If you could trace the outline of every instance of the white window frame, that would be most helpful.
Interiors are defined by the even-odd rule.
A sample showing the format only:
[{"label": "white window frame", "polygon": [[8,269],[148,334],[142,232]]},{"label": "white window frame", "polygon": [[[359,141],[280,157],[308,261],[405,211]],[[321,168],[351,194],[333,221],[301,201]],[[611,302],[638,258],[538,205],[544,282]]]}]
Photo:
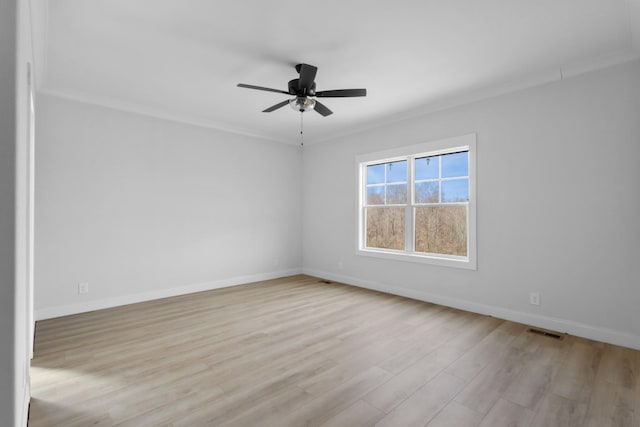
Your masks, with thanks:
[{"label": "white window frame", "polygon": [[[356,230],[356,254],[366,256],[387,259],[422,263],[434,265],[477,270],[476,217],[476,189],[477,185],[476,170],[476,147],[477,137],[475,133],[461,136],[433,141],[410,146],[360,155],[356,157]],[[416,205],[413,200],[414,186],[413,165],[408,165],[418,158],[453,153],[460,151],[468,151],[469,167],[469,196],[467,222],[467,256],[422,253],[414,251],[415,234],[414,229],[414,209]],[[390,249],[366,247],[366,220],[365,216],[366,184],[366,167],[370,165],[390,162],[407,159],[408,201],[406,205],[405,224],[405,250],[401,251]]]}]

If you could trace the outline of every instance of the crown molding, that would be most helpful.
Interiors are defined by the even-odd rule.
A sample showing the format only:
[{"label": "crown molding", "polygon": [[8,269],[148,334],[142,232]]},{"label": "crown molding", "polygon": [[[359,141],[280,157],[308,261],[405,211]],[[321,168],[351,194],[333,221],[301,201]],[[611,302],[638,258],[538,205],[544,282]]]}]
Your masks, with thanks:
[{"label": "crown molding", "polygon": [[[417,108],[411,108],[399,113],[384,117],[377,117],[354,126],[347,131],[342,131],[315,138],[309,138],[304,141],[307,146],[340,140],[346,137],[363,133],[400,122],[426,116],[441,111],[547,84],[640,59],[640,53],[632,48],[626,48],[599,57],[581,61],[575,61],[556,68],[529,74],[508,82],[479,88],[428,102]],[[300,140],[273,137],[248,128],[238,127],[208,119],[166,110],[152,108],[107,98],[61,90],[43,89],[37,93],[60,98],[165,120],[263,140],[297,146]]]},{"label": "crown molding", "polygon": [[325,137],[305,142],[305,145],[312,145],[318,143],[330,142],[391,125],[408,120],[419,118],[437,112],[524,90],[578,76],[584,74],[634,61],[640,59],[640,52],[631,48],[627,48],[587,60],[571,62],[558,68],[529,74],[513,81],[481,88],[474,90],[462,92],[456,95],[446,96],[425,104],[421,107],[408,109],[403,112],[383,118],[378,118],[374,123],[370,122],[353,128],[346,132],[332,134]]},{"label": "crown molding", "polygon": [[268,136],[246,128],[242,128],[207,119],[196,117],[167,110],[157,109],[125,102],[118,100],[77,93],[73,93],[69,91],[49,89],[38,90],[38,94],[49,96],[72,101],[130,113],[167,121],[215,130],[231,134],[234,134],[271,142],[284,143],[293,145],[295,142]]}]

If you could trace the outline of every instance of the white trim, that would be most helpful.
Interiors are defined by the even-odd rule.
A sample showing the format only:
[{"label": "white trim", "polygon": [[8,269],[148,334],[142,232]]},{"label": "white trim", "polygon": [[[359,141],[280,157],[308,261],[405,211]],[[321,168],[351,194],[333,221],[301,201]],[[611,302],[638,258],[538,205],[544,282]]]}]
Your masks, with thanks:
[{"label": "white trim", "polygon": [[624,332],[559,318],[518,311],[502,307],[478,303],[471,301],[423,292],[419,290],[403,288],[382,283],[365,280],[350,276],[336,274],[320,270],[303,268],[303,274],[326,279],[349,285],[355,286],[436,304],[479,314],[491,316],[502,319],[555,331],[624,347],[640,350],[640,336]]},{"label": "white trim", "polygon": [[34,285],[35,217],[35,87],[34,85],[35,81],[34,68],[31,62],[28,62],[28,77],[27,106],[27,160],[26,164],[27,170],[27,249],[26,257],[27,265],[27,290],[26,305],[28,337],[27,338],[27,353],[30,360],[33,359],[33,345],[35,334],[34,307]]},{"label": "white trim", "polygon": [[364,153],[357,155],[356,160],[357,164],[365,163],[368,164],[379,164],[401,160],[405,160],[408,155],[416,157],[421,157],[427,154],[431,156],[454,153],[460,149],[465,149],[471,144],[475,143],[477,138],[476,132],[464,135],[423,142],[407,146],[398,147],[381,151]]},{"label": "white trim", "polygon": [[181,114],[168,110],[158,109],[126,102],[115,99],[103,98],[66,91],[62,91],[50,89],[43,89],[38,93],[53,97],[68,100],[84,104],[87,104],[118,111],[131,113],[172,122],[216,130],[222,132],[255,138],[259,140],[263,140],[291,145],[297,145],[300,140],[295,140],[279,139],[274,137],[263,135],[249,129],[231,126],[223,123],[204,118],[197,117],[186,114]]},{"label": "white trim", "polygon": [[561,67],[561,80],[578,76],[603,69],[615,66],[640,59],[640,52],[635,50],[632,48],[623,48],[602,55],[598,57],[583,61],[576,61]]},{"label": "white trim", "polygon": [[[325,142],[337,141],[346,137],[365,133],[384,128],[413,119],[419,118],[440,111],[471,104],[504,95],[559,82],[567,78],[631,62],[640,59],[640,46],[636,46],[636,50],[631,47],[622,49],[594,58],[590,58],[586,61],[574,62],[566,64],[561,67],[535,71],[503,83],[490,84],[463,92],[458,95],[446,96],[433,100],[418,108],[388,115],[374,123],[371,122],[353,126],[347,130],[335,132],[309,141],[306,145],[312,145]],[[640,45],[640,36],[637,36],[638,41]],[[629,0],[638,2],[640,0]]]},{"label": "white trim", "polygon": [[35,320],[41,320],[92,311],[175,296],[229,287],[285,277],[301,274],[301,268],[283,270],[252,275],[242,276],[195,284],[148,292],[115,297],[78,303],[48,307],[36,308],[35,315]]},{"label": "white trim", "polygon": [[440,256],[436,254],[424,254],[416,252],[412,253],[387,249],[362,248],[357,250],[357,255],[397,261],[412,262],[416,262],[446,267],[460,268],[465,269],[474,270],[477,268],[465,257],[457,257],[453,255],[449,256]]},{"label": "white trim", "polygon": [[25,384],[24,389],[22,405],[22,409],[21,422],[19,425],[23,427],[27,427],[28,423],[29,412],[30,400],[30,380],[27,380]]},{"label": "white trim", "polygon": [[[477,133],[464,135],[381,151],[357,155],[355,159],[356,175],[356,225],[356,239],[355,254],[361,256],[368,256],[393,260],[424,263],[439,266],[477,270],[477,238],[476,234],[477,178],[476,170],[477,148]],[[410,185],[414,186],[412,161],[425,155],[435,156],[458,152],[462,150],[468,152],[469,166],[468,172],[469,190],[469,203],[466,202],[468,215],[467,243],[468,252],[466,257],[460,257],[436,254],[415,253],[413,228],[414,218],[413,207],[429,205],[414,203],[413,187],[409,188],[409,199],[406,205],[370,205],[375,208],[400,206],[406,207],[405,226],[405,250],[401,251],[365,247],[365,220],[366,195],[365,168],[370,165],[374,165],[403,160],[407,160],[407,170],[409,174]]]},{"label": "white trim", "polygon": [[[488,84],[460,94],[433,100],[420,108],[404,111],[386,116],[384,119],[353,126],[349,128],[313,138],[304,141],[307,146],[325,142],[337,141],[349,136],[360,134],[437,112],[532,88],[562,81],[563,79],[634,61],[640,59],[640,47],[622,49],[588,60],[569,63],[557,68],[541,70],[524,75],[506,83]],[[174,111],[160,111],[141,105],[134,105],[124,102],[104,99],[96,95],[74,93],[69,90],[48,88],[45,79],[48,72],[48,65],[46,52],[48,40],[48,22],[45,26],[46,31],[41,37],[45,46],[43,56],[46,61],[37,61],[38,66],[43,63],[36,81],[39,93],[76,101],[192,125],[210,128],[234,134],[249,136],[265,140],[297,145],[300,140],[285,138],[281,139],[263,134],[258,131],[215,122],[205,118],[190,117]],[[634,36],[635,43],[640,45],[640,31],[635,31]],[[44,1],[47,20],[49,19],[48,2]],[[640,13],[636,12],[636,22]]]}]

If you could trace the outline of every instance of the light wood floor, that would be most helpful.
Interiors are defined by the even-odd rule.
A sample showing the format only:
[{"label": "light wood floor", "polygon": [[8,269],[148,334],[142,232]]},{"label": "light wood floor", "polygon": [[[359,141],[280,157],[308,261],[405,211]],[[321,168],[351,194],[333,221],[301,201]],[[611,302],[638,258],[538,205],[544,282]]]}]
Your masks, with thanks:
[{"label": "light wood floor", "polygon": [[640,352],[569,336],[559,340],[530,333],[524,325],[339,284],[326,284],[304,275],[150,302],[38,322],[33,363],[30,426],[320,426],[554,426],[640,426]]}]

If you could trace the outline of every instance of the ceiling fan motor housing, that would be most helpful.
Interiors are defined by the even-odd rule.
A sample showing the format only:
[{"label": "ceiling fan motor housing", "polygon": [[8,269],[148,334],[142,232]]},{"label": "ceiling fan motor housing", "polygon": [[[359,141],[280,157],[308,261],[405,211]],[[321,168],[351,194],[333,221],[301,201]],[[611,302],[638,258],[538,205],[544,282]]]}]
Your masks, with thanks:
[{"label": "ceiling fan motor housing", "polygon": [[302,96],[304,95],[311,96],[315,95],[316,84],[314,81],[308,89],[306,94],[301,93],[299,89],[299,79],[294,79],[289,81],[288,86],[288,90],[291,95]]}]

